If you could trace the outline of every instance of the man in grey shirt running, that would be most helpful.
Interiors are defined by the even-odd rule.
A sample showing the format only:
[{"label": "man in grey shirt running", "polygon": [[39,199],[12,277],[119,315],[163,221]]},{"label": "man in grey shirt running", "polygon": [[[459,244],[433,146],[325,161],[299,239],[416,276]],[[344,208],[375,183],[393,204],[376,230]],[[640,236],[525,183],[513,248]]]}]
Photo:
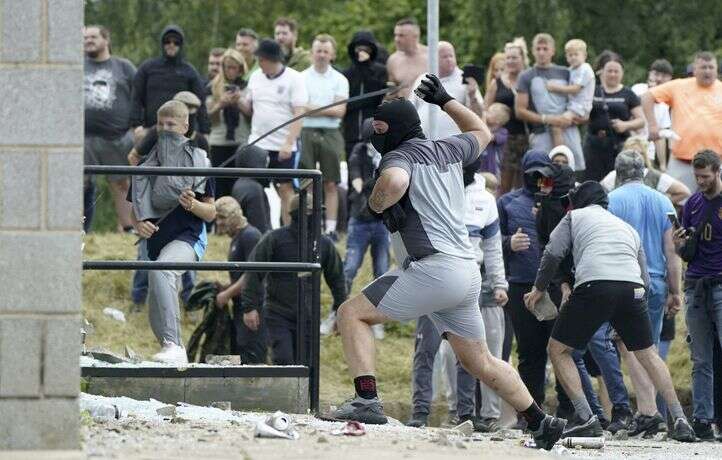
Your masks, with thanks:
[{"label": "man in grey shirt running", "polygon": [[674,389],[668,369],[657,353],[651,333],[651,325],[647,311],[647,287],[649,283],[644,251],[637,233],[630,225],[607,211],[608,197],[599,182],[587,181],[569,193],[568,200],[573,210],[567,213],[552,233],[544,251],[533,289],[524,298],[527,308],[533,310],[547,288],[561,261],[568,253],[572,253],[575,269],[575,283],[573,293],[563,305],[549,341],[548,348],[556,376],[561,382],[576,410],[574,427],[565,431],[564,436],[602,436],[602,428],[598,419],[592,412],[582,390],[579,374],[572,357],[573,349],[585,349],[590,339],[603,323],[609,321],[630,351],[636,356],[667,403],[674,422],[669,434],[671,438],[679,441],[692,442],[696,440],[694,431],[686,419]]},{"label": "man in grey shirt running", "polygon": [[436,76],[429,74],[416,91],[419,97],[442,108],[458,126],[462,134],[435,141],[425,139],[415,107],[407,99],[394,99],[379,106],[374,116],[372,144],[382,155],[377,181],[368,200],[371,211],[380,215],[390,232],[401,238],[407,256],[401,267],[382,276],[371,283],[358,295],[343,303],[338,311],[340,332],[347,362],[354,380],[356,395],[325,417],[340,420],[352,420],[381,425],[387,422],[376,390],[375,369],[375,348],[371,325],[393,320],[404,321],[427,315],[443,337],[448,340],[462,366],[472,375],[480,379],[526,418],[539,448],[550,449],[563,433],[565,421],[545,414],[534,401],[516,371],[507,363],[491,356],[486,344],[483,319],[478,304],[481,281],[472,246],[463,220],[465,203],[462,168],[474,162],[492,137],[489,129],[478,116],[448,95]]}]

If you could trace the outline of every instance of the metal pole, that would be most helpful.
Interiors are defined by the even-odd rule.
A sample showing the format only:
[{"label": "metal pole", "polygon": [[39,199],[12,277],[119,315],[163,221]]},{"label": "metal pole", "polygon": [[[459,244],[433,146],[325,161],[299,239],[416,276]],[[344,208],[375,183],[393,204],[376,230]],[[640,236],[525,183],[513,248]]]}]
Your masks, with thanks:
[{"label": "metal pole", "polygon": [[[301,273],[296,274],[297,290],[297,314],[296,337],[296,364],[308,365],[308,361],[306,353],[306,335],[308,332],[306,326],[306,317],[305,278]],[[299,263],[305,261],[306,257],[307,240],[308,234],[306,208],[307,198],[307,190],[303,187],[299,192],[298,226],[299,224],[298,259]]]},{"label": "metal pole", "polygon": [[[427,30],[428,56],[429,72],[438,75],[438,53],[439,31],[438,17],[439,17],[439,0],[427,0]],[[439,108],[435,105],[431,104],[427,104],[429,112],[428,124],[429,130],[428,134],[429,138],[433,140],[437,139],[437,126],[438,112]]]},{"label": "metal pole", "polygon": [[[311,411],[315,412],[319,412],[320,367],[320,271],[312,273],[311,323],[311,353],[309,365],[310,371],[309,381],[310,401]],[[320,260],[320,241],[322,212],[321,214],[322,183],[320,177],[313,177],[313,211],[312,234],[311,262],[318,263]]]}]

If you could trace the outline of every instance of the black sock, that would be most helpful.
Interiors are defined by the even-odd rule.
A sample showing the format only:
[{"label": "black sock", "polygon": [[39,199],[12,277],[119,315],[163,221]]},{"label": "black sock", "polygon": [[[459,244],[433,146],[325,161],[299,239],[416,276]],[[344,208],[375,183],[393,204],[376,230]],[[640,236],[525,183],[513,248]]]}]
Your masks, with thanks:
[{"label": "black sock", "polygon": [[536,402],[532,402],[532,404],[525,410],[519,413],[524,417],[528,425],[528,428],[532,431],[537,431],[539,428],[546,415],[539,407]]},{"label": "black sock", "polygon": [[354,378],[354,382],[356,394],[360,397],[366,399],[373,399],[377,397],[376,380],[374,376],[370,375],[365,375]]}]

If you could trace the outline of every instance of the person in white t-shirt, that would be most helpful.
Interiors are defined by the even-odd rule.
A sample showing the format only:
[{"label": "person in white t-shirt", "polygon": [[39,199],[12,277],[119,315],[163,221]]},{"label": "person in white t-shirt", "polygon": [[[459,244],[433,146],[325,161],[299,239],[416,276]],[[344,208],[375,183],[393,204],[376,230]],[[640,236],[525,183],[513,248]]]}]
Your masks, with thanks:
[{"label": "person in white t-shirt", "polygon": [[[336,229],[338,210],[338,198],[337,183],[341,182],[340,165],[340,156],[345,147],[344,138],[339,128],[346,111],[346,104],[340,104],[303,120],[303,128],[301,132],[301,153],[300,167],[306,169],[317,169],[317,164],[323,175],[324,193],[324,202],[326,210],[325,231],[334,241],[338,240]],[[330,66],[336,55],[336,42],[333,37],[327,34],[320,34],[315,37],[311,49],[312,65],[301,73],[304,80],[309,98],[308,109],[312,110],[349,97],[349,83],[345,76]]]},{"label": "person in white t-shirt", "polygon": [[[631,87],[632,91],[640,97],[651,88],[672,80],[673,76],[673,66],[665,59],[657,59],[651,64],[646,83],[640,83],[636,84]],[[650,161],[654,161],[662,172],[666,171],[668,151],[668,139],[659,139],[649,143],[649,148],[647,155]],[[654,104],[654,114],[657,124],[660,129],[671,129],[672,125],[669,106],[661,101]],[[648,135],[647,124],[640,130],[638,134],[646,138]]]},{"label": "person in white t-shirt", "polygon": [[[258,58],[259,69],[253,72],[249,79],[247,97],[242,101],[241,108],[246,115],[251,116],[251,133],[247,142],[251,143],[270,130],[303,113],[308,103],[308,96],[303,78],[299,72],[287,67],[283,63],[283,55],[279,44],[272,40],[263,39],[254,53]],[[255,144],[269,152],[269,168],[296,169],[298,162],[298,149],[297,142],[302,126],[302,121],[300,120],[273,133]],[[275,181],[277,191],[281,199],[281,212],[283,224],[290,224],[289,205],[294,192],[291,178]]]},{"label": "person in white t-shirt", "polygon": [[[470,109],[480,117],[483,113],[483,99],[479,91],[478,81],[470,77],[462,79],[463,72],[457,65],[455,50],[451,43],[441,40],[438,45],[438,59],[439,71],[438,76],[444,88],[449,95]],[[460,133],[459,129],[448,114],[423,101],[412,91],[408,98],[417,109],[425,135],[432,140],[442,139]],[[436,131],[435,135],[429,132],[429,121],[431,110],[436,110],[437,118]],[[416,89],[426,75],[421,74],[412,87]]]}]

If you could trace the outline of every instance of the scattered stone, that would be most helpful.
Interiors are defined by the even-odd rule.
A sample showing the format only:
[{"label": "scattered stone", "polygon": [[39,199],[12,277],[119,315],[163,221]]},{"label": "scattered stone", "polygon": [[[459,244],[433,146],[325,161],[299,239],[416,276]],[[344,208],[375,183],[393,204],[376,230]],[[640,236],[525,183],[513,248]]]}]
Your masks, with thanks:
[{"label": "scattered stone", "polygon": [[133,363],[138,363],[142,362],[142,358],[129,346],[125,344],[125,354],[128,359]]},{"label": "scattered stone", "polygon": [[667,441],[668,439],[668,433],[666,432],[661,432],[654,435],[654,441],[662,442],[663,441]]},{"label": "scattered stone", "polygon": [[214,355],[210,354],[206,356],[206,364],[225,366],[236,365],[241,365],[240,355]]},{"label": "scattered stone", "polygon": [[317,440],[318,443],[328,443],[329,441],[327,437],[323,435],[319,435],[318,439]]},{"label": "scattered stone", "polygon": [[499,435],[502,437],[506,439],[516,439],[520,438],[524,435],[523,434],[522,430],[510,429],[504,429],[499,431]]},{"label": "scattered stone", "polygon": [[470,436],[473,434],[474,430],[473,422],[470,420],[465,421],[465,422],[460,424],[455,427],[454,426],[454,430],[459,432],[463,435],[466,436]]},{"label": "scattered stone", "polygon": [[457,440],[454,445],[455,445],[456,448],[461,449],[468,449],[467,445],[462,441],[461,440]]},{"label": "scattered stone", "polygon": [[416,450],[416,446],[412,444],[410,444],[406,446],[406,449],[409,450]]},{"label": "scattered stone", "polygon": [[604,430],[603,433],[603,437],[606,439],[613,439],[614,435],[609,431]]},{"label": "scattered stone", "polygon": [[490,438],[491,441],[504,441],[505,438],[499,435],[492,435]]},{"label": "scattered stone", "polygon": [[126,363],[130,362],[129,360],[102,348],[94,348],[87,351],[87,353],[95,359],[109,363],[114,364],[122,363]]},{"label": "scattered stone", "polygon": [[109,307],[107,307],[102,310],[103,314],[117,321],[124,323],[126,322],[125,314],[121,311],[115,308]]},{"label": "scattered stone", "polygon": [[398,444],[398,439],[392,439],[391,444],[394,445]]},{"label": "scattered stone", "polygon": [[629,435],[627,430],[621,429],[618,432],[613,435],[613,439],[618,440],[624,441],[629,439]]},{"label": "scattered stone", "polygon": [[219,409],[226,411],[231,411],[231,402],[229,401],[217,401],[215,402],[211,402],[210,407],[211,407]]},{"label": "scattered stone", "polygon": [[178,416],[174,416],[170,421],[170,423],[177,424],[183,424],[188,422],[188,420],[184,418]]},{"label": "scattered stone", "polygon": [[562,456],[569,456],[570,454],[569,450],[563,446],[561,445],[554,445],[551,451],[557,455]]},{"label": "scattered stone", "polygon": [[156,413],[161,416],[165,417],[169,417],[171,418],[175,416],[176,414],[176,407],[172,405],[167,405],[156,409]]},{"label": "scattered stone", "polygon": [[451,444],[446,433],[442,432],[441,431],[435,441],[438,444],[442,446],[448,446]]}]

